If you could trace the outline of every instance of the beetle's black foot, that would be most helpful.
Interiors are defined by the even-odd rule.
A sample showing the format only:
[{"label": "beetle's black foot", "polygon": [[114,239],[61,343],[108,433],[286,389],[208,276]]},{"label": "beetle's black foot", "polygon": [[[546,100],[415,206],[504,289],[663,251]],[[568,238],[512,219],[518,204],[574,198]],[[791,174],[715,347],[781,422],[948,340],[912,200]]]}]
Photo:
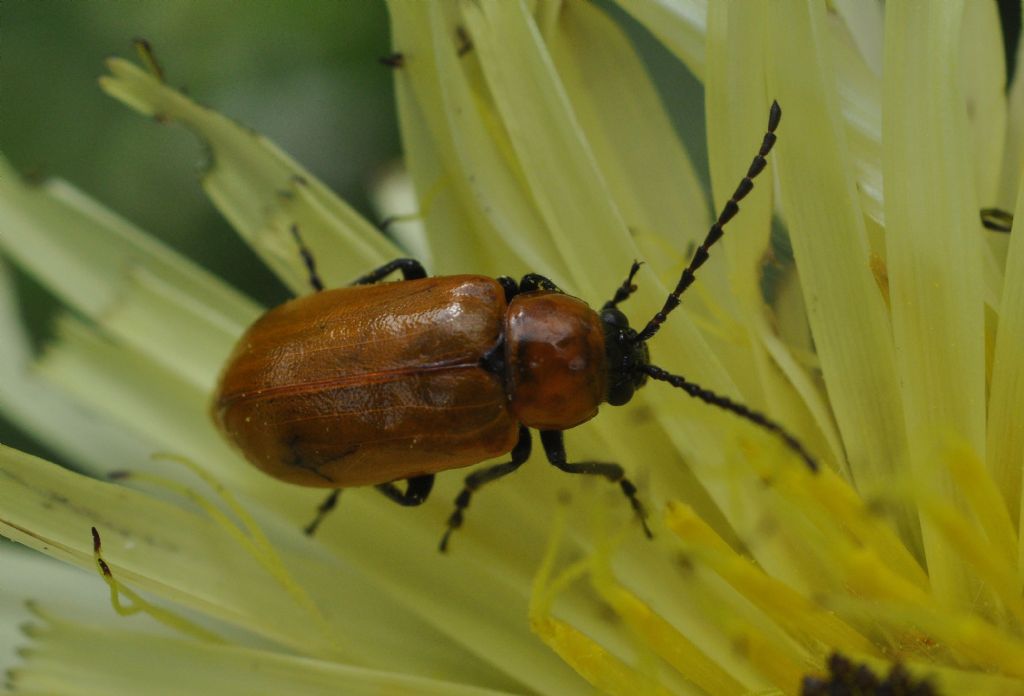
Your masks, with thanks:
[{"label": "beetle's black foot", "polygon": [[541,432],[541,440],[549,462],[557,468],[567,473],[600,476],[612,483],[618,483],[621,489],[628,499],[643,528],[645,534],[650,540],[653,535],[646,521],[647,515],[645,510],[637,495],[637,490],[635,486],[625,475],[623,468],[616,463],[587,461],[579,462],[567,462],[562,431],[549,430]]},{"label": "beetle's black foot", "polygon": [[653,539],[653,535],[647,523],[647,514],[645,509],[638,497],[636,495],[637,491],[635,485],[628,479],[623,477],[618,481],[623,492],[627,497],[641,524],[645,534],[648,539]]},{"label": "beetle's black foot", "polygon": [[463,512],[468,506],[470,502],[473,490],[469,486],[469,477],[467,477],[466,487],[460,493],[457,497],[455,503],[456,507],[452,514],[448,518],[446,530],[443,535],[439,547],[439,552],[446,554],[451,534],[463,524]]},{"label": "beetle's black foot", "polygon": [[439,545],[439,552],[446,553],[451,534],[463,524],[463,511],[469,506],[473,493],[482,486],[488,483],[511,473],[520,467],[529,457],[532,445],[532,441],[528,428],[520,425],[518,441],[511,451],[511,460],[503,463],[494,465],[475,471],[467,476],[464,481],[464,487],[455,500],[455,509],[447,520],[447,528]]},{"label": "beetle's black foot", "polygon": [[315,517],[304,529],[304,533],[308,536],[313,536],[326,516],[335,508],[342,489],[335,489],[329,494],[319,506]]}]

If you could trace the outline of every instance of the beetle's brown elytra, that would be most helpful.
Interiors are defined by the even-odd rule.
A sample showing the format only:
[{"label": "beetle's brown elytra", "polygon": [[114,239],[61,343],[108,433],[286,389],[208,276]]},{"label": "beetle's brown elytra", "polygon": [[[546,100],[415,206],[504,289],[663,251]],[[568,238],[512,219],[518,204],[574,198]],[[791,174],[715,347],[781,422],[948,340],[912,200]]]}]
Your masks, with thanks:
[{"label": "beetle's brown elytra", "polygon": [[[213,417],[218,427],[256,467],[282,480],[302,485],[335,488],[306,531],[312,534],[345,487],[373,485],[401,505],[419,505],[428,497],[436,472],[468,466],[510,452],[510,460],[468,474],[439,546],[444,552],[452,532],[460,526],[472,496],[481,486],[514,471],[528,459],[532,447],[531,429],[537,429],[549,463],[566,472],[601,476],[619,485],[650,537],[638,491],[617,463],[567,460],[562,432],[595,417],[601,404],[623,405],[650,379],[666,382],[709,404],[731,412],[776,434],[815,472],[819,466],[796,437],[767,416],[651,364],[647,344],[675,308],[760,173],[773,146],[782,110],[773,102],[765,137],[747,172],[661,308],[638,332],[618,308],[634,291],[638,262],[599,313],[536,273],[519,280],[466,275],[428,278],[421,264],[413,259],[398,259],[356,280],[352,287],[324,291],[312,257],[293,228],[314,292],[268,311],[246,331],[226,365],[214,398]],[[396,270],[404,274],[401,282],[376,284]],[[404,492],[395,484],[407,480]]]},{"label": "beetle's brown elytra", "polygon": [[[480,276],[450,276],[329,290],[295,299],[262,316],[239,343],[223,376],[214,409],[217,424],[261,470],[277,478],[302,485],[334,488],[372,485],[474,464],[512,450],[519,428],[506,405],[505,386],[500,376],[480,367],[481,358],[502,340],[507,309],[502,287],[493,279]],[[458,329],[446,327],[457,315]]]}]

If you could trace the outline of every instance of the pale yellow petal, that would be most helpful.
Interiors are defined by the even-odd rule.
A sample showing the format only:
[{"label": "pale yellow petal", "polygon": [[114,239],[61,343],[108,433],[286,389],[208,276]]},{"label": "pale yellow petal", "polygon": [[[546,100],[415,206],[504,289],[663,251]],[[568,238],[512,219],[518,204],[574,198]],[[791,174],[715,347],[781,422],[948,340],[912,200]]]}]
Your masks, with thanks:
[{"label": "pale yellow petal", "polygon": [[295,292],[309,292],[308,274],[290,231],[292,224],[299,226],[304,240],[318,260],[318,270],[328,285],[344,284],[372,267],[402,254],[380,232],[309,173],[269,141],[220,114],[199,105],[143,69],[123,59],[111,58],[106,62],[111,74],[100,78],[100,86],[112,96],[141,113],[163,121],[179,121],[196,133],[209,148],[212,160],[201,181],[208,194],[238,233]]},{"label": "pale yellow petal", "polygon": [[878,0],[835,0],[834,6],[854,40],[865,63],[877,77],[882,73],[883,51],[884,5]]},{"label": "pale yellow petal", "polygon": [[19,692],[48,692],[75,695],[130,693],[169,694],[185,693],[229,695],[272,694],[346,694],[371,696],[394,694],[450,696],[496,696],[507,692],[403,674],[394,670],[372,670],[344,663],[320,660],[239,646],[214,645],[172,637],[133,632],[126,627],[105,628],[75,623],[52,616],[45,608],[40,619],[26,630],[30,640],[24,651],[24,662],[8,674]]},{"label": "pale yellow petal", "polygon": [[420,211],[427,226],[433,257],[440,273],[460,273],[469,270],[519,276],[528,271],[559,273],[565,268],[548,235],[534,202],[526,189],[521,169],[479,68],[479,55],[472,42],[460,48],[458,12],[453,4],[392,0],[389,4],[395,49],[405,56],[403,67],[395,73],[399,110],[408,163],[417,187]]},{"label": "pale yellow petal", "polygon": [[[1007,108],[1006,129],[999,187],[995,199],[990,205],[1008,210],[1017,205],[1021,168],[1024,163],[1024,101],[1024,74],[1020,71],[1015,71],[1007,96]],[[1024,41],[1017,45],[1016,64],[1020,65],[1024,57]]]},{"label": "pale yellow petal", "polygon": [[[541,29],[559,77],[609,191],[642,252],[642,258],[667,284],[675,281],[684,262],[688,247],[701,241],[709,225],[706,196],[659,97],[629,39],[616,24],[593,4],[571,2],[562,4],[552,25]],[[608,299],[619,276],[612,276],[604,290],[605,296],[593,299]],[[659,240],[659,247],[651,247],[652,240]]]},{"label": "pale yellow petal", "polygon": [[482,69],[523,174],[526,186],[538,209],[542,222],[562,257],[569,260],[586,248],[602,252],[589,254],[587,264],[573,264],[567,269],[568,277],[554,277],[555,281],[564,284],[570,292],[589,299],[606,296],[608,279],[618,279],[629,269],[626,261],[637,254],[612,197],[537,29],[522,3],[486,1],[477,6],[465,5],[465,19],[471,35],[475,36]]},{"label": "pale yellow petal", "polygon": [[[884,487],[902,462],[886,453],[903,452],[906,444],[892,335],[886,306],[872,275],[863,214],[859,206],[828,41],[827,20],[824,7],[777,3],[769,13],[772,34],[771,87],[784,109],[777,160],[784,211],[805,297],[811,298],[806,307],[831,404],[841,434],[853,481],[863,492]],[[918,522],[911,508],[900,507],[897,518],[900,531],[909,544],[920,546]]]},{"label": "pale yellow petal", "polygon": [[[1005,279],[999,311],[999,321],[993,360],[991,388],[988,405],[987,461],[989,470],[1003,496],[1010,515],[1019,522],[1021,514],[1021,484],[1024,465],[1024,420],[1021,413],[1021,406],[1024,402],[1024,238],[1024,234],[1011,234],[1005,270]],[[1024,179],[1023,177],[1015,214],[1017,220],[1024,220]],[[1024,564],[1024,547],[1021,558]]]},{"label": "pale yellow petal", "polygon": [[0,335],[4,336],[0,344],[0,404],[6,418],[83,469],[96,472],[124,466],[129,462],[144,459],[151,450],[149,443],[115,424],[96,418],[95,414],[68,399],[67,393],[43,379],[31,369],[35,358],[32,345],[15,305],[16,295],[9,268],[0,257]]},{"label": "pale yellow petal", "polygon": [[1005,90],[1006,82],[1005,60],[998,6],[991,3],[967,2],[961,22],[960,74],[959,85],[962,100],[966,103],[968,148],[974,175],[975,190],[980,207],[995,206],[1002,164],[1007,115]]},{"label": "pale yellow petal", "polygon": [[[312,606],[296,601],[299,596],[279,580],[264,562],[244,546],[217,521],[126,488],[85,478],[14,450],[4,449],[0,469],[8,483],[2,491],[3,535],[94,572],[90,526],[96,526],[103,539],[103,553],[117,581],[263,636],[303,654],[450,678],[462,677],[515,690],[518,680],[514,669],[504,674],[487,663],[496,652],[471,622],[450,624],[436,619],[424,620],[423,601],[400,591],[408,586],[395,579],[394,554],[405,551],[401,543],[385,549],[375,540],[377,554],[391,557],[390,572],[378,574],[359,569],[359,554],[355,554],[356,565],[317,551],[296,527],[282,534],[291,544],[277,546],[284,569],[313,601]],[[352,531],[371,539],[389,538],[369,512],[355,513],[369,526]],[[408,542],[436,561],[438,556],[424,534]],[[484,587],[494,583],[469,574],[468,580]],[[533,678],[548,678],[541,659]],[[438,572],[456,574],[456,568],[440,566]],[[542,659],[546,655],[539,646],[533,646]],[[518,653],[514,646],[507,649],[513,657]]]},{"label": "pale yellow petal", "polygon": [[134,585],[226,621],[244,627],[309,654],[336,655],[345,652],[340,635],[326,635],[314,629],[307,615],[297,611],[291,600],[247,554],[204,518],[119,486],[89,479],[18,451],[0,448],[0,472],[5,482],[0,489],[1,528],[4,536],[86,569],[93,569],[91,526],[99,529],[104,539],[106,556],[115,574]]},{"label": "pale yellow petal", "polygon": [[[953,497],[949,478],[933,466],[940,448],[950,435],[963,440],[979,454],[984,452],[985,383],[984,368],[983,284],[976,201],[960,94],[949,78],[958,66],[963,2],[919,3],[899,0],[887,3],[883,109],[886,115],[883,126],[886,234],[896,360],[906,418],[910,463],[918,485],[931,487]],[[976,589],[965,566],[925,523],[923,527],[924,548],[934,589],[941,601],[969,605]]]},{"label": "pale yellow petal", "polygon": [[[225,468],[239,468],[240,460],[214,428],[207,414],[209,396],[206,390],[185,381],[150,358],[106,338],[92,326],[65,314],[56,325],[57,339],[51,343],[35,365],[38,373],[107,418],[146,437],[157,448],[180,452],[200,461],[213,463],[222,462]],[[123,467],[125,462],[114,462],[113,467]]]},{"label": "pale yellow petal", "polygon": [[21,266],[35,275],[69,306],[78,309],[130,347],[151,356],[193,384],[204,388],[213,383],[222,363],[242,328],[259,313],[256,305],[208,273],[66,183],[54,180],[41,186],[28,186],[0,159],[0,244]]},{"label": "pale yellow petal", "polygon": [[705,55],[705,30],[708,5],[708,0],[617,0],[618,4],[648,29],[680,59],[698,79],[703,79]]}]

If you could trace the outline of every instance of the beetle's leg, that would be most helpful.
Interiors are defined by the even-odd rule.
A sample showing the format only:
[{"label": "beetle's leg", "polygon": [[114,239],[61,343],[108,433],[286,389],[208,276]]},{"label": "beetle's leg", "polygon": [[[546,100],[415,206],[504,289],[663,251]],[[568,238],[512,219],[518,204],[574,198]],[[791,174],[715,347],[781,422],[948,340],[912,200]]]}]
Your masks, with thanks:
[{"label": "beetle's leg", "polygon": [[324,519],[336,506],[341,490],[342,489],[334,489],[321,503],[314,518],[304,529],[304,533],[308,536],[313,536]]},{"label": "beetle's leg", "polygon": [[605,303],[602,309],[608,309],[615,308],[620,303],[626,300],[637,290],[637,286],[633,282],[634,277],[641,267],[642,262],[634,260],[626,280],[622,284],[616,291],[612,299]]},{"label": "beetle's leg", "polygon": [[427,474],[407,479],[407,486],[404,493],[393,483],[377,484],[376,488],[392,501],[404,506],[417,506],[426,501],[434,483],[434,474]]},{"label": "beetle's leg", "polygon": [[463,513],[470,503],[472,494],[482,486],[515,471],[529,458],[532,442],[528,428],[520,426],[518,441],[511,451],[511,461],[484,468],[473,472],[465,478],[463,489],[455,500],[455,509],[448,519],[447,528],[439,545],[439,549],[442,553],[446,552],[449,539],[451,534],[463,524]]},{"label": "beetle's leg", "polygon": [[410,280],[426,278],[427,274],[421,263],[415,259],[407,258],[396,259],[353,281],[352,285],[366,285],[376,283],[397,270],[401,270],[404,280]]},{"label": "beetle's leg", "polygon": [[308,271],[310,284],[315,292],[319,292],[323,290],[324,286],[321,279],[318,274],[316,268],[315,259],[308,247],[305,244],[299,232],[298,226],[293,224],[290,228],[293,237],[298,245],[300,254],[305,264]]},{"label": "beetle's leg", "polygon": [[586,461],[582,462],[568,463],[565,452],[563,432],[556,430],[542,430],[540,434],[542,444],[549,462],[557,468],[568,473],[602,476],[612,483],[618,483],[638,517],[648,538],[653,536],[646,522],[646,512],[641,502],[636,496],[637,490],[633,483],[624,475],[624,471],[620,465],[613,463]]},{"label": "beetle's leg", "polygon": [[512,278],[508,276],[502,276],[495,279],[503,287],[506,303],[510,302],[520,291],[518,283]]},{"label": "beetle's leg", "polygon": [[980,214],[983,226],[989,230],[1000,232],[1010,232],[1013,224],[1013,215],[1006,211],[996,208],[981,209]]},{"label": "beetle's leg", "polygon": [[534,273],[530,273],[523,276],[519,284],[519,292],[530,292],[538,290],[543,290],[560,293],[564,292],[548,278],[539,274]]}]

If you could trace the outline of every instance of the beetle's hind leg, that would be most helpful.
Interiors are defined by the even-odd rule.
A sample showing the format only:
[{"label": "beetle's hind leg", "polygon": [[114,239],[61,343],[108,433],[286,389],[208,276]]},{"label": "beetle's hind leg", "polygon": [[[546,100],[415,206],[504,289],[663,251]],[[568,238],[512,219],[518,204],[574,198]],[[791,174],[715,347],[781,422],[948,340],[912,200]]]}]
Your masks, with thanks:
[{"label": "beetle's hind leg", "polygon": [[463,524],[463,511],[469,506],[472,494],[482,486],[515,471],[528,459],[531,451],[532,441],[528,428],[520,425],[519,438],[511,453],[511,461],[484,468],[473,472],[465,478],[463,489],[455,500],[455,509],[448,519],[447,528],[441,540],[439,547],[440,552],[446,553],[450,535]]},{"label": "beetle's hind leg", "polygon": [[407,487],[403,493],[394,483],[386,483],[375,486],[378,490],[392,501],[404,506],[418,506],[426,501],[433,487],[434,479],[434,474],[427,474],[407,479]]},{"label": "beetle's hind leg", "polygon": [[353,281],[352,285],[364,285],[373,284],[381,280],[395,271],[400,269],[404,280],[410,280],[426,278],[427,274],[421,263],[417,260],[409,258],[400,258],[392,261],[360,277]]},{"label": "beetle's hind leg", "polygon": [[304,529],[304,533],[308,536],[313,536],[324,519],[336,506],[339,497],[342,489],[334,489],[323,501],[318,508],[314,518]]},{"label": "beetle's hind leg", "polygon": [[541,441],[549,462],[557,468],[568,473],[601,476],[613,483],[618,483],[639,519],[648,538],[653,537],[646,521],[646,512],[642,504],[636,495],[637,490],[634,484],[625,476],[624,471],[620,465],[613,463],[586,461],[571,463],[567,462],[562,431],[550,430],[541,432]]},{"label": "beetle's hind leg", "polygon": [[298,246],[300,254],[307,269],[309,276],[309,282],[314,292],[319,292],[323,290],[324,286],[322,280],[319,276],[316,267],[315,259],[312,253],[305,244],[301,236],[297,225],[293,224],[290,228],[292,235]]}]

